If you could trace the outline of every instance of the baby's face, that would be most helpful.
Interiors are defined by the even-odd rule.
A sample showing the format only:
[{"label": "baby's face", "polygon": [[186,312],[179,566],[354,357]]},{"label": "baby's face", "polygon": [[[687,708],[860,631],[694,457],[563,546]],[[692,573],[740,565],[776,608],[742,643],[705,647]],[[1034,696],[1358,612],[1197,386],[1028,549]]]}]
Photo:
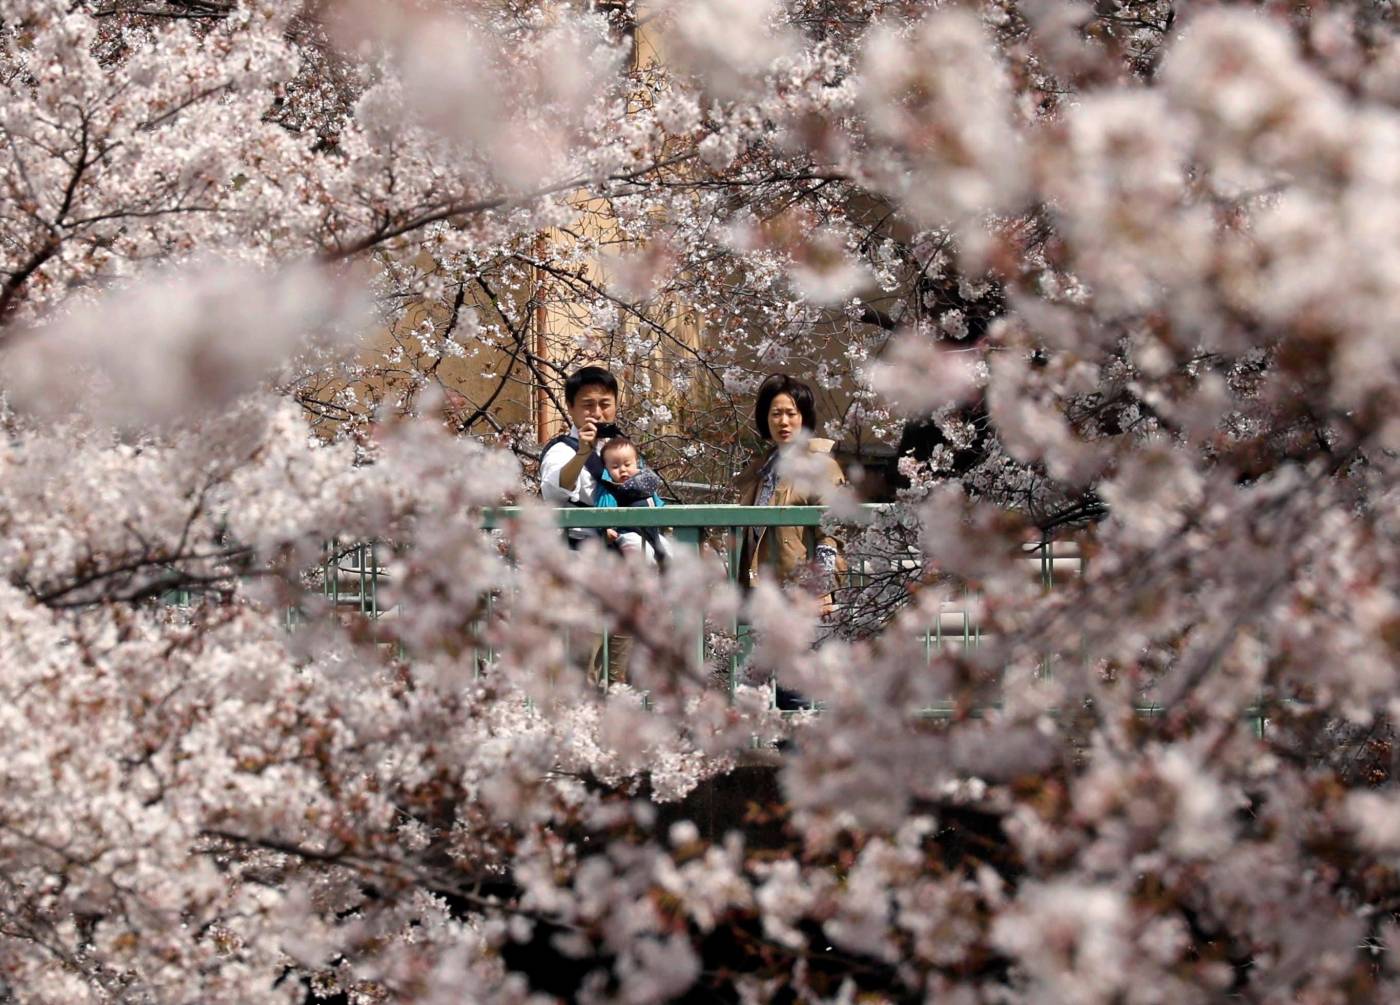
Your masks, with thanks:
[{"label": "baby's face", "polygon": [[622,483],[637,473],[639,468],[636,450],[629,446],[621,446],[608,451],[604,462],[611,479],[616,483]]}]

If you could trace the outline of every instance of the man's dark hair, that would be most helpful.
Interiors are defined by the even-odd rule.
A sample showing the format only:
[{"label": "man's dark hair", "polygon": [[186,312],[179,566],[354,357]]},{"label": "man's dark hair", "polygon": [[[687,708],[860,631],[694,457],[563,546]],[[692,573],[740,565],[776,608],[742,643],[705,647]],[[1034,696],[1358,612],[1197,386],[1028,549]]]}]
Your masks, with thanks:
[{"label": "man's dark hair", "polygon": [[809,434],[815,432],[816,418],[813,392],[808,385],[786,374],[772,374],[762,382],[758,390],[755,408],[755,420],[758,431],[765,440],[772,440],[768,422],[768,413],[775,398],[782,393],[791,397],[802,418],[804,428]]},{"label": "man's dark hair", "polygon": [[628,447],[632,449],[640,459],[640,452],[635,443],[629,438],[624,435],[619,435],[608,439],[599,452],[601,457],[606,461],[609,451],[621,447]]},{"label": "man's dark hair", "polygon": [[617,380],[607,369],[596,366],[586,366],[576,371],[568,377],[565,383],[565,397],[567,405],[572,405],[579,392],[586,386],[600,386],[617,397],[619,393]]}]

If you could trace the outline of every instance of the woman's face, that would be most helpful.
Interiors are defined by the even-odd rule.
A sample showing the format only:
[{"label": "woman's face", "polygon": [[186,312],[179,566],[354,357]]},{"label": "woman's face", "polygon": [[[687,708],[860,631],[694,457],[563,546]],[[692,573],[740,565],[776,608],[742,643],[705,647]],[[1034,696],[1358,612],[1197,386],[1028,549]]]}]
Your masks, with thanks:
[{"label": "woman's face", "polygon": [[791,396],[783,392],[774,397],[769,407],[767,418],[770,435],[774,442],[781,445],[791,442],[803,425],[802,416]]}]

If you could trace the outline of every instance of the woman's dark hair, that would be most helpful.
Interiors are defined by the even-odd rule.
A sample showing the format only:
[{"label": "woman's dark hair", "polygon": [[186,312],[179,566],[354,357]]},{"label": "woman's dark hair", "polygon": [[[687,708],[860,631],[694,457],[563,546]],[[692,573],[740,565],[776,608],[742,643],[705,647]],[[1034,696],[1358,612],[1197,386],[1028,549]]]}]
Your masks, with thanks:
[{"label": "woman's dark hair", "polygon": [[586,366],[576,371],[567,378],[564,389],[566,404],[572,405],[579,392],[586,386],[600,386],[617,397],[619,393],[617,380],[608,370],[597,366]]},{"label": "woman's dark hair", "polygon": [[775,398],[781,394],[786,394],[792,399],[802,418],[804,428],[809,434],[816,431],[816,418],[813,392],[808,385],[788,375],[779,373],[771,375],[763,381],[758,390],[755,408],[755,421],[759,434],[766,440],[772,440],[768,422],[768,413]]}]

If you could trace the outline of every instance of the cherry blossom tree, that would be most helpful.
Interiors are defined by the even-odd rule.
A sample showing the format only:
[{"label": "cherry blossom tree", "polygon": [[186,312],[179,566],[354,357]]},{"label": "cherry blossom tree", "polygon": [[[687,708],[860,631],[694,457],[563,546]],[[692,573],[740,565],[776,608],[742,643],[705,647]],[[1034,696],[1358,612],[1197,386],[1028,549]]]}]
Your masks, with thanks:
[{"label": "cherry blossom tree", "polygon": [[[692,0],[683,4],[534,2],[285,6],[252,0],[0,0],[0,710],[0,998],[28,1002],[462,1001],[1374,1001],[1395,995],[1400,804],[1391,785],[1397,631],[1397,370],[1400,52],[1389,5]],[[549,387],[585,357],[628,374],[628,414],[666,474],[724,482],[737,465],[755,380],[776,368],[807,374],[849,406],[822,431],[901,444],[899,501],[846,543],[869,567],[835,633],[806,594],[766,582],[741,595],[712,556],[681,551],[664,572],[562,547],[552,514],[527,495],[530,441],[496,416],[494,388]],[[741,617],[754,628],[751,660],[822,706],[785,719],[764,676],[715,689],[710,638]],[[336,588],[372,540],[388,571],[378,620],[335,606]],[[631,684],[600,693],[585,678],[588,642],[604,630],[633,636]],[[453,402],[441,359],[502,370],[481,401]],[[929,627],[967,608],[982,644],[930,648]],[[1077,561],[1049,590],[1024,556],[1049,544]],[[574,320],[543,353],[532,324],[539,309]]]}]

